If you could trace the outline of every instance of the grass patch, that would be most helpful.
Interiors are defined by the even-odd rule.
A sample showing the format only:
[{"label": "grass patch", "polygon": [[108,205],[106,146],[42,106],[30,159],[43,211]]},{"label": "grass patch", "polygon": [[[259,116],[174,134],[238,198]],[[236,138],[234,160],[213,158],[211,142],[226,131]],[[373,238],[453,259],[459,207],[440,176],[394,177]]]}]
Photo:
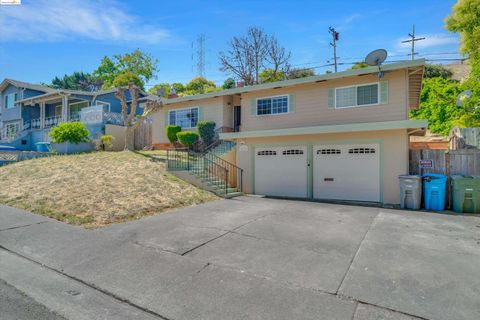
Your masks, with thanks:
[{"label": "grass patch", "polygon": [[74,155],[62,155],[25,161],[5,166],[0,168],[0,203],[24,209],[69,223],[80,225],[90,228],[131,220],[161,212],[165,210],[193,205],[217,199],[215,195],[195,187],[167,173],[164,164],[139,154],[127,151],[125,152],[103,152]]}]

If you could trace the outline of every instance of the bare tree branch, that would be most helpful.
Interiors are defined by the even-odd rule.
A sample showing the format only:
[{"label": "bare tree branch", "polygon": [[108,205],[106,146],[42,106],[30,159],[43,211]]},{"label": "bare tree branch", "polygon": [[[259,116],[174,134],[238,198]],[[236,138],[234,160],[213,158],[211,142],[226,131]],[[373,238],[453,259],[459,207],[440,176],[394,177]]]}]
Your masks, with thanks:
[{"label": "bare tree branch", "polygon": [[267,35],[261,28],[255,27],[250,27],[247,31],[247,35],[240,37],[234,37],[229,44],[230,49],[226,52],[219,52],[219,58],[221,66],[220,70],[224,72],[228,72],[241,79],[248,85],[259,84],[261,71],[267,69],[273,69],[275,74],[287,67],[291,54],[279,45],[275,37]]}]

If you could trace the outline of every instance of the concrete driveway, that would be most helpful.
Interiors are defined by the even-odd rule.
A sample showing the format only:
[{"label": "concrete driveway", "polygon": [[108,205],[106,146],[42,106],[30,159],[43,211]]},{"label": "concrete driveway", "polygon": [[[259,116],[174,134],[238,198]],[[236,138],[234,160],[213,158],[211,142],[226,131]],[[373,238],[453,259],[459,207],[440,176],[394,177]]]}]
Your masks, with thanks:
[{"label": "concrete driveway", "polygon": [[229,200],[222,200],[159,215],[128,223],[90,231],[6,207],[0,207],[0,278],[59,315],[69,319],[310,319],[480,319],[480,218],[364,207],[246,197]]}]

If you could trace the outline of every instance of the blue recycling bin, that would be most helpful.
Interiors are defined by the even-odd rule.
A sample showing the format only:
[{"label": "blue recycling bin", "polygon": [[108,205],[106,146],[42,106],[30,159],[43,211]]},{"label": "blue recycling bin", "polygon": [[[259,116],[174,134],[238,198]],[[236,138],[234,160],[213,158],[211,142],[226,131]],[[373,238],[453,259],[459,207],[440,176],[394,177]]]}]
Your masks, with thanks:
[{"label": "blue recycling bin", "polygon": [[35,142],[37,152],[50,152],[50,142],[37,142],[36,144]]},{"label": "blue recycling bin", "polygon": [[446,188],[447,176],[440,174],[434,174],[430,173],[423,175],[424,201],[425,209],[437,211],[443,211],[445,208],[446,192]]}]

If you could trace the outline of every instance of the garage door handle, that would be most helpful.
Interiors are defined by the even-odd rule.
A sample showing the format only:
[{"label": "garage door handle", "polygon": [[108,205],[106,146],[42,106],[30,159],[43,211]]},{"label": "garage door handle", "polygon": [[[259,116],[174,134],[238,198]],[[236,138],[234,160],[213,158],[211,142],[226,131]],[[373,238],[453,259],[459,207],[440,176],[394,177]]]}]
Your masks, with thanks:
[{"label": "garage door handle", "polygon": [[334,181],[334,178],[324,178],[324,181]]}]

